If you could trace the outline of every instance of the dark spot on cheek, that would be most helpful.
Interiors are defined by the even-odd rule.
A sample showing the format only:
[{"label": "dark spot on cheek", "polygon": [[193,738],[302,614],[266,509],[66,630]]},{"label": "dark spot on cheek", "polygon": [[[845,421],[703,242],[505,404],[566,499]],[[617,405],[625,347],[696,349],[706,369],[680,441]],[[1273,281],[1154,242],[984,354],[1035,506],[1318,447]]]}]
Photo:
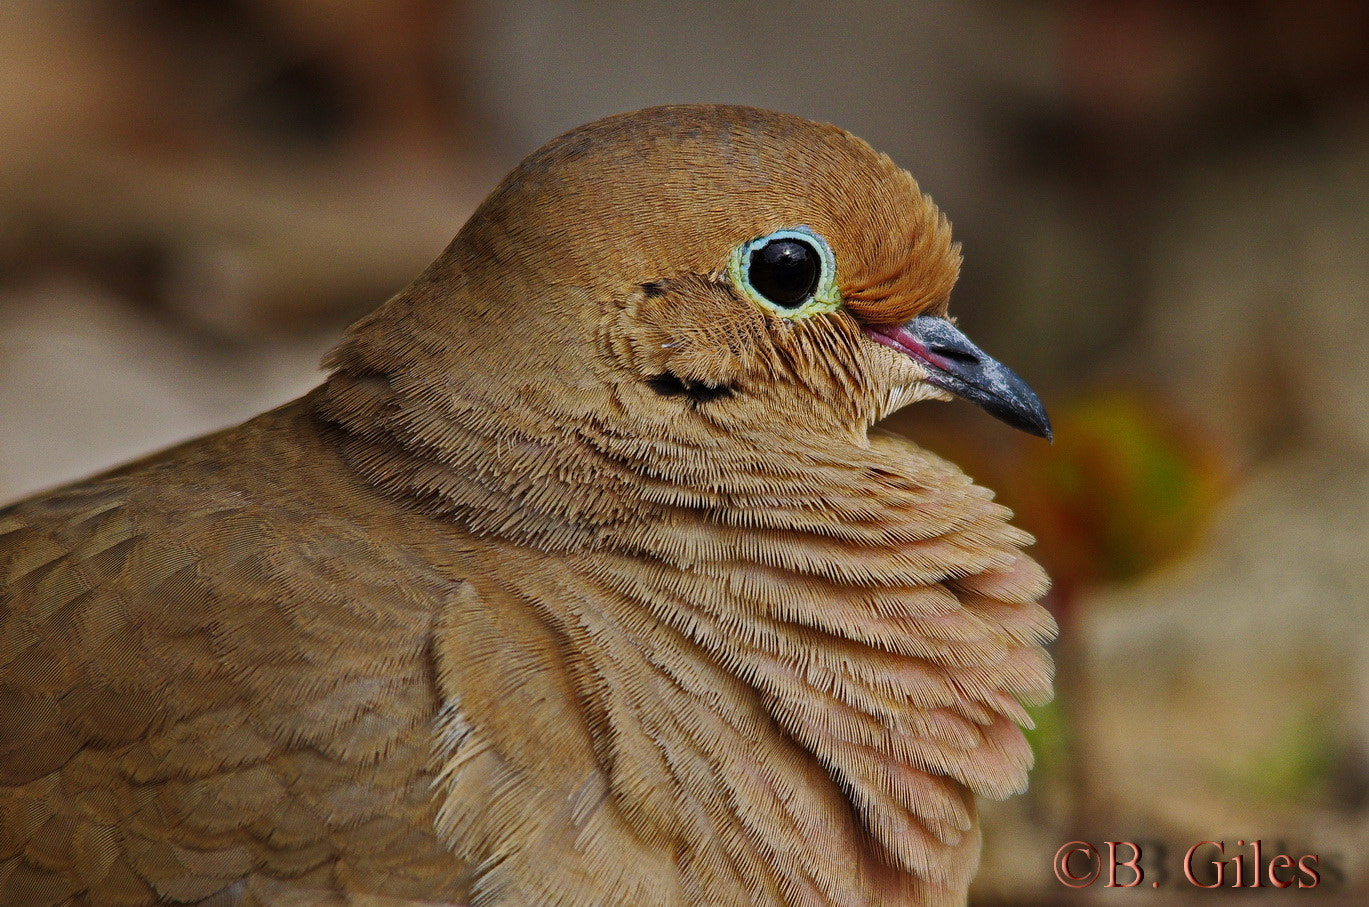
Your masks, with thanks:
[{"label": "dark spot on cheek", "polygon": [[640,285],[641,289],[648,298],[657,298],[665,294],[665,288],[663,283],[659,281],[651,281]]},{"label": "dark spot on cheek", "polygon": [[647,383],[657,394],[667,397],[685,396],[695,403],[702,403],[729,396],[734,392],[733,386],[725,385],[714,385],[702,382],[684,380],[670,371],[666,371],[647,379]]}]

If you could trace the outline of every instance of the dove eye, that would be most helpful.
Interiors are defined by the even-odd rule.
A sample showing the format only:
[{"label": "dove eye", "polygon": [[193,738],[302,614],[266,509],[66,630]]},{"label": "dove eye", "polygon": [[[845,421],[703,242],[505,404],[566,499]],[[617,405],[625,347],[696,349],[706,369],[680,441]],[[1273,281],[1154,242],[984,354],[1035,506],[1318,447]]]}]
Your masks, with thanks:
[{"label": "dove eye", "polygon": [[821,273],[821,264],[817,251],[808,243],[799,239],[781,238],[770,240],[758,248],[753,248],[749,260],[747,274],[753,288],[768,300],[779,306],[790,308],[799,306],[816,290]]},{"label": "dove eye", "polygon": [[830,249],[823,239],[807,227],[800,226],[774,232],[742,244],[733,251],[729,266],[729,274],[734,284],[756,303],[786,318],[795,319],[834,310],[841,304],[835,281],[835,262]]}]

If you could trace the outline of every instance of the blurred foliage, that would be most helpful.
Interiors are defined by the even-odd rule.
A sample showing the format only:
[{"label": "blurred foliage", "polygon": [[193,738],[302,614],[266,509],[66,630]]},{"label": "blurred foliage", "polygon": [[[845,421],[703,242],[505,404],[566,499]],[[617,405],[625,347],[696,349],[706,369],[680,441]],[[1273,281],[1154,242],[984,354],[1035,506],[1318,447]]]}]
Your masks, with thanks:
[{"label": "blurred foliage", "polygon": [[1231,481],[1224,457],[1211,438],[1154,399],[1133,390],[1103,390],[1076,397],[1058,409],[1054,445],[1022,447],[1022,460],[1002,484],[1004,499],[1017,509],[1022,522],[1038,534],[1038,553],[1050,566],[1058,584],[1078,591],[1096,584],[1132,580],[1190,549],[1211,520]]},{"label": "blurred foliage", "polygon": [[1235,758],[1214,779],[1223,790],[1238,799],[1254,799],[1273,806],[1292,807],[1308,804],[1325,793],[1345,747],[1333,724],[1333,715],[1326,709],[1308,709],[1282,716],[1270,716],[1278,725],[1267,743]]},{"label": "blurred foliage", "polygon": [[1061,777],[1069,761],[1072,744],[1070,723],[1065,715],[1061,700],[1057,698],[1046,704],[1027,709],[1035,725],[1024,732],[1031,745],[1035,759],[1034,774],[1038,777]]},{"label": "blurred foliage", "polygon": [[1133,580],[1192,549],[1233,482],[1231,465],[1214,438],[1159,399],[1137,389],[1088,390],[1050,407],[1054,430],[1053,444],[1022,436],[990,437],[990,432],[1005,433],[1000,426],[966,418],[964,413],[923,419],[926,408],[919,410],[916,426],[907,418],[896,426],[960,465],[979,482],[998,491],[1001,500],[1015,511],[1018,522],[1038,537],[1034,553],[1054,579],[1056,601],[1069,600],[1100,584]]}]

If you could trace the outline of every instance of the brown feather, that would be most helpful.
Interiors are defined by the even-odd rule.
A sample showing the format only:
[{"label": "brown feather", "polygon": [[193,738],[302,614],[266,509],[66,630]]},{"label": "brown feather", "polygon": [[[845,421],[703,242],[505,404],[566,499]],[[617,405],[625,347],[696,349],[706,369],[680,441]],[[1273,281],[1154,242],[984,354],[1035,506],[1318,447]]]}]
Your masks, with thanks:
[{"label": "brown feather", "polygon": [[[891,161],[837,128],[749,108],[675,106],[610,118],[566,134],[529,158],[492,193],[440,259],[403,292],[354,327],[328,360],[333,375],[316,393],[248,423],[0,513],[0,904],[296,903],[651,904],[937,904],[962,902],[979,857],[976,798],[1021,791],[1031,759],[1018,727],[1050,692],[1050,617],[1036,603],[1046,584],[1004,509],[947,462],[871,427],[894,407],[936,396],[918,363],[866,338],[860,327],[943,313],[960,261],[944,218]],[[824,236],[837,259],[841,309],[793,322],[750,303],[726,275],[731,248],[774,230],[804,225]]]}]

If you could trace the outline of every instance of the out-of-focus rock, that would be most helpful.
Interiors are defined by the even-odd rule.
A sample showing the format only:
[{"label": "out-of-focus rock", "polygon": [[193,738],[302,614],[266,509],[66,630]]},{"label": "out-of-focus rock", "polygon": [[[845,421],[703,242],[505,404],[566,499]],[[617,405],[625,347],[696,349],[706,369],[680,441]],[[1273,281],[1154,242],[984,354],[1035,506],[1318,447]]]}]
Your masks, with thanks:
[{"label": "out-of-focus rock", "polygon": [[385,176],[336,165],[300,170],[258,167],[250,171],[220,163],[150,164],[141,158],[114,151],[95,157],[70,150],[11,168],[0,179],[0,208],[15,246],[30,253],[11,267],[18,271],[73,271],[111,284],[131,300],[161,309],[197,329],[239,337],[339,323],[367,311],[404,285],[440,252],[476,204],[480,193],[471,180],[402,173]]},{"label": "out-of-focus rock", "polygon": [[1149,278],[1151,297],[1132,355],[1178,406],[1219,433],[1247,465],[1241,486],[1193,557],[1141,583],[1093,596],[1084,623],[1098,733],[1096,770],[1107,782],[1114,814],[1204,838],[1236,828],[1246,836],[1277,835],[1333,853],[1343,876],[1363,887],[1369,831],[1364,778],[1369,769],[1369,355],[1369,122],[1343,109],[1310,131],[1270,138],[1249,152],[1190,166],[1161,200],[1167,215],[1156,236]]},{"label": "out-of-focus rock", "polygon": [[1202,165],[1189,172],[1169,198],[1167,219],[1154,258],[1154,306],[1148,317],[1142,355],[1164,366],[1153,369],[1179,400],[1217,426],[1253,458],[1285,447],[1369,450],[1369,280],[1369,119],[1349,112],[1328,119],[1320,130],[1270,143],[1254,154]]},{"label": "out-of-focus rock", "polygon": [[1279,458],[1258,469],[1232,500],[1199,555],[1140,584],[1095,596],[1084,622],[1097,729],[1095,770],[1105,779],[1113,813],[1143,829],[1156,826],[1199,839],[1238,830],[1247,837],[1278,834],[1336,854],[1349,878],[1363,879],[1368,832],[1362,819],[1366,803],[1345,796],[1338,773],[1363,773],[1369,699],[1369,647],[1365,643],[1369,614],[1369,456],[1304,452]]},{"label": "out-of-focus rock", "polygon": [[0,502],[72,480],[196,435],[238,422],[306,391],[320,380],[317,360],[336,336],[331,331],[249,343],[230,343],[186,335],[173,324],[150,321],[84,284],[52,283],[5,291],[0,297],[0,409],[5,427],[0,433]]}]

